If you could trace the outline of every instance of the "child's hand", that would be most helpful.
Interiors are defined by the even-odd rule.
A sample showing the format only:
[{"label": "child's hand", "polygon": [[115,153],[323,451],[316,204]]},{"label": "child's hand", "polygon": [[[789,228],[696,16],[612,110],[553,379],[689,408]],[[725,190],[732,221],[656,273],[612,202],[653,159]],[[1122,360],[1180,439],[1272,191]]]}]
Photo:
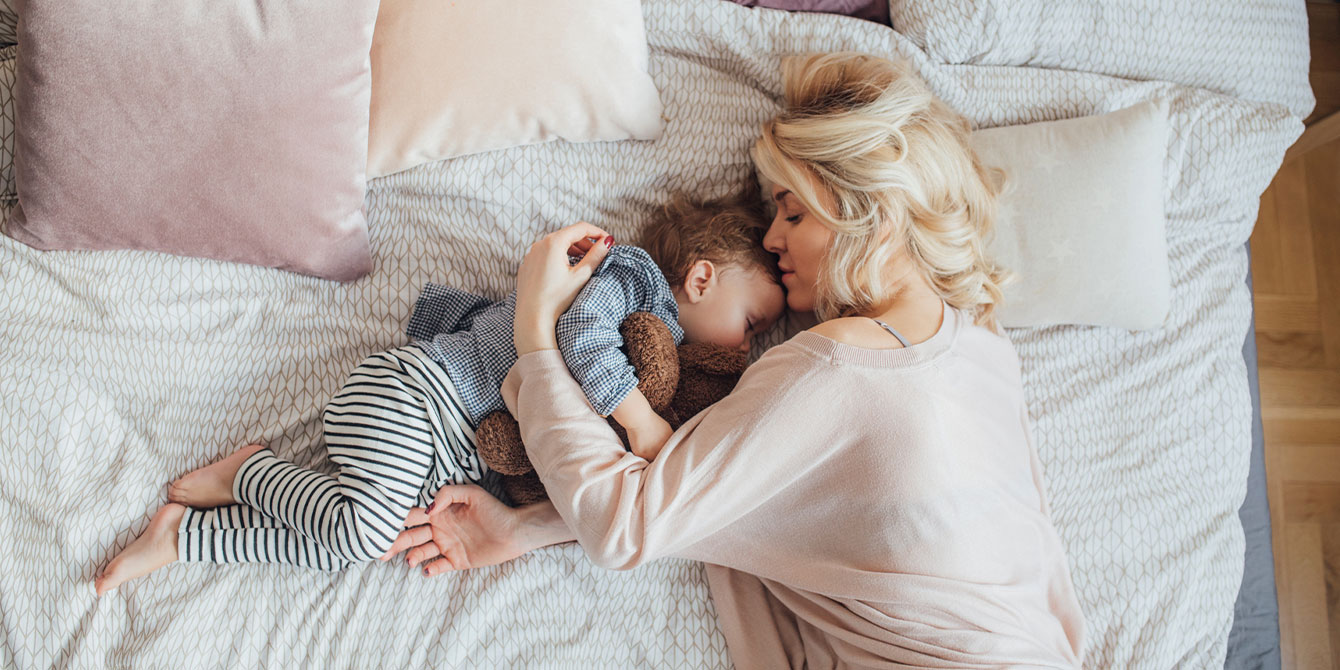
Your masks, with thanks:
[{"label": "child's hand", "polygon": [[659,453],[673,433],[671,426],[662,418],[654,414],[636,426],[626,427],[631,449],[634,454],[648,461],[653,461]]},{"label": "child's hand", "polygon": [[630,450],[636,455],[649,461],[654,459],[673,432],[668,423],[654,411],[639,389],[634,388],[613,412],[612,417],[627,432]]}]

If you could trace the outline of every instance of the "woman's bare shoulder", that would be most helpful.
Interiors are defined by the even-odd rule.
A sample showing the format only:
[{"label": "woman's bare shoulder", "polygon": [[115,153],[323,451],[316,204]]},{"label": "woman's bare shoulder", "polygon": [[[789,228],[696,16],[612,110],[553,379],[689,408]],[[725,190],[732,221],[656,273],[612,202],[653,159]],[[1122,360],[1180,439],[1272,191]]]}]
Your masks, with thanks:
[{"label": "woman's bare shoulder", "polygon": [[841,342],[841,336],[850,335],[855,329],[860,322],[864,320],[860,317],[838,317],[821,322],[806,330]]}]

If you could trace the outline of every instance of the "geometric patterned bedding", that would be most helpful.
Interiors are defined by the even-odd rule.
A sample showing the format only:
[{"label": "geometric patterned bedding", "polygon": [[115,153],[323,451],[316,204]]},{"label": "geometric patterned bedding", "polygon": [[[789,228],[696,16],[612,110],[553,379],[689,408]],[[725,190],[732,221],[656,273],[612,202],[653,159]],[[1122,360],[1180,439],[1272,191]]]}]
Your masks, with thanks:
[{"label": "geometric patterned bedding", "polygon": [[[937,94],[983,127],[1102,113],[1148,99],[1162,99],[1171,111],[1165,194],[1173,290],[1168,326],[1145,333],[1072,326],[1009,332],[1022,357],[1034,432],[1088,628],[1089,667],[1221,667],[1243,564],[1243,536],[1237,513],[1245,492],[1252,412],[1241,348],[1250,317],[1244,246],[1255,220],[1256,202],[1297,132],[1311,99],[1290,83],[1307,56],[1263,59],[1260,69],[1217,73],[1199,57],[1192,86],[1062,69],[943,63],[926,53],[927,37],[843,17],[754,10],[715,0],[649,0],[644,3],[653,75],[665,103],[666,135],[655,142],[537,145],[454,159],[372,182],[367,199],[375,271],[348,286],[272,270],[142,252],[40,252],[0,237],[0,667],[426,667],[730,667],[700,564],[669,558],[623,573],[595,568],[575,545],[546,548],[505,565],[426,580],[400,562],[356,566],[334,575],[284,567],[177,564],[95,600],[89,580],[108,559],[144,528],[173,477],[255,440],[300,463],[325,467],[319,412],[354,365],[371,352],[405,343],[403,329],[418,289],[430,280],[493,296],[504,295],[526,246],[540,233],[582,218],[628,240],[654,206],[680,190],[714,195],[744,182],[757,125],[777,110],[780,56],[800,51],[850,49],[908,58]],[[1274,22],[1258,36],[1264,50],[1297,27]],[[1243,9],[1229,3],[1200,29],[1242,19]],[[1301,21],[1301,7],[1257,4],[1282,16]],[[788,318],[769,337],[774,344],[800,327]]]}]

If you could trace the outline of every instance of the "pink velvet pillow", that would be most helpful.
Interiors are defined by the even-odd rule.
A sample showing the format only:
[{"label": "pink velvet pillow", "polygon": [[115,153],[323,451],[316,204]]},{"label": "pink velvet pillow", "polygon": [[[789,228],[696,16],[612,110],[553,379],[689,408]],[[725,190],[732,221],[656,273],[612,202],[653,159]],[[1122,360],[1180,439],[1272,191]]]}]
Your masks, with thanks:
[{"label": "pink velvet pillow", "polygon": [[366,223],[363,213],[370,91],[369,54],[378,0],[173,0],[169,2],[111,2],[107,0],[28,0],[22,10],[17,87],[17,154],[15,170],[19,201],[8,231],[14,238],[40,249],[141,249],[275,267],[342,281],[355,279],[372,269]]},{"label": "pink velvet pillow", "polygon": [[840,14],[868,20],[886,25],[890,24],[890,11],[889,0],[731,0],[737,4],[754,7],[760,7],[793,11],[828,13]]}]

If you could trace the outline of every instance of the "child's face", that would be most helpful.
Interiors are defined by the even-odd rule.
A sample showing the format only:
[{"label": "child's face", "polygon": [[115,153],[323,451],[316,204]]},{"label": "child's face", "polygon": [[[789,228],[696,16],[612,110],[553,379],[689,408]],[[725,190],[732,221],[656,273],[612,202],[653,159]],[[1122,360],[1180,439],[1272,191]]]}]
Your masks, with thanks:
[{"label": "child's face", "polygon": [[684,286],[676,287],[675,293],[680,310],[679,323],[684,330],[686,340],[692,342],[708,342],[748,352],[753,337],[771,326],[781,315],[785,307],[784,290],[764,272],[731,265],[718,269],[707,261],[699,261],[686,279]]}]

